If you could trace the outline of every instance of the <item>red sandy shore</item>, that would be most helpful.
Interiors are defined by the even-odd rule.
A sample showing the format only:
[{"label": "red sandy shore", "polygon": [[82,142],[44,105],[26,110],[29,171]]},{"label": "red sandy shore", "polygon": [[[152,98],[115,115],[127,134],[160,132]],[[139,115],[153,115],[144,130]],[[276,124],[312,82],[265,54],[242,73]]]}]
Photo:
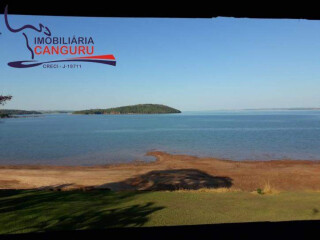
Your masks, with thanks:
[{"label": "red sandy shore", "polygon": [[223,187],[247,191],[253,191],[258,188],[262,188],[268,183],[274,188],[281,191],[310,190],[320,190],[320,161],[304,161],[284,160],[262,161],[239,161],[224,160],[213,158],[202,158],[185,155],[173,155],[162,152],[151,152],[147,154],[157,158],[156,162],[146,163],[136,163],[86,167],[82,166],[64,166],[8,165],[0,166],[0,189],[56,189],[60,190],[83,189],[90,189],[94,188],[118,190],[163,190],[186,189],[215,188]]}]

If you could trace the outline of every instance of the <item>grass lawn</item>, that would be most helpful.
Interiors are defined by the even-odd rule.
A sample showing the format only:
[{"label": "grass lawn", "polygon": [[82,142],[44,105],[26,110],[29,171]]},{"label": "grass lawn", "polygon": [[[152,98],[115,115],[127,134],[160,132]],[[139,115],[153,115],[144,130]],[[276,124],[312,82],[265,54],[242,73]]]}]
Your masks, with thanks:
[{"label": "grass lawn", "polygon": [[91,191],[84,192],[80,191],[61,192],[49,191],[16,191],[2,190],[0,194],[0,233],[11,233],[34,232],[56,230],[95,229],[113,227],[152,226],[200,224],[258,221],[275,221],[320,219],[320,193],[312,192],[286,192],[273,195],[261,195],[244,192],[228,192],[224,193],[206,192],[127,192]]}]

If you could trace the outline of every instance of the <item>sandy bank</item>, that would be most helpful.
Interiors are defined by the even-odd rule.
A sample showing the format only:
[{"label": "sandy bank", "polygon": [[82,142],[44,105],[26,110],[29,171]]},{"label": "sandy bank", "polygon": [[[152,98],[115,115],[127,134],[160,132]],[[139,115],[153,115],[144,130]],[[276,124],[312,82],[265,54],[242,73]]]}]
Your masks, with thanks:
[{"label": "sandy bank", "polygon": [[287,191],[296,190],[320,190],[320,161],[294,161],[290,160],[260,161],[243,161],[243,162],[224,160],[212,158],[201,158],[185,155],[173,155],[162,152],[151,152],[147,154],[157,158],[157,161],[150,163],[136,163],[102,166],[83,167],[79,166],[14,166],[4,165],[0,166],[0,189],[58,189],[65,190],[78,188],[85,189],[99,188],[117,190],[137,189],[140,190],[171,190],[184,188],[189,189],[212,188],[231,188],[247,191],[253,191],[259,188],[263,188],[267,181],[273,187],[279,190]]}]

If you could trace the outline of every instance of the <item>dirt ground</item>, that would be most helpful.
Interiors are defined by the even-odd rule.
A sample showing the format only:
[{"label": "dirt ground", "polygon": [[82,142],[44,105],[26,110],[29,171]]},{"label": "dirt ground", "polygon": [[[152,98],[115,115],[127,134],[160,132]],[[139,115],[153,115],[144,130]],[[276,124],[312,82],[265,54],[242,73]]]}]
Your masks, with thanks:
[{"label": "dirt ground", "polygon": [[45,189],[62,190],[81,189],[86,190],[95,188],[117,190],[165,190],[188,189],[215,188],[227,188],[246,191],[254,191],[258,188],[262,188],[267,184],[276,189],[282,191],[309,190],[320,190],[320,161],[302,161],[284,160],[262,161],[234,161],[211,158],[201,158],[193,156],[183,155],[173,155],[163,152],[150,152],[147,155],[156,157],[157,161],[149,163],[139,162],[127,164],[120,164],[114,165],[86,167],[82,166],[42,166],[4,165],[0,166],[0,189]]}]

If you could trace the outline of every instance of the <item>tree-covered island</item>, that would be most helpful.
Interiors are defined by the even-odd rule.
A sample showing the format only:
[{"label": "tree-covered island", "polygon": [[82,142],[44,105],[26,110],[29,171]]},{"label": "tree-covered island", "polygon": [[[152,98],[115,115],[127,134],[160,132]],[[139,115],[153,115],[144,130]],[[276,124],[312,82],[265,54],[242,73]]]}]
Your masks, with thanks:
[{"label": "tree-covered island", "polygon": [[73,112],[73,114],[164,114],[177,113],[181,113],[181,111],[164,105],[156,104],[136,104],[138,105],[133,105],[120,107],[104,109],[93,109]]}]

